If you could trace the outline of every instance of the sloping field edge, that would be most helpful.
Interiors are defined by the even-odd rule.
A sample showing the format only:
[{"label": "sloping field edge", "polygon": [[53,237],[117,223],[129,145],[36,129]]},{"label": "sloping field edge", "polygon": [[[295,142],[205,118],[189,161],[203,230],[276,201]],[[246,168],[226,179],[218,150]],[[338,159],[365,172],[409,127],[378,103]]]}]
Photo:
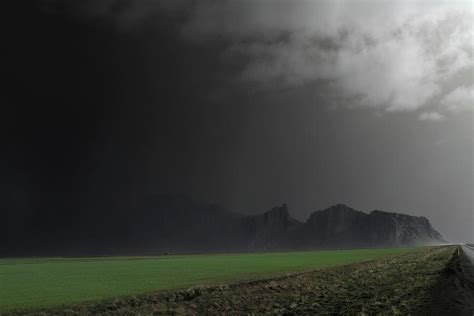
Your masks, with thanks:
[{"label": "sloping field edge", "polygon": [[470,316],[474,315],[474,267],[469,258],[464,252],[461,247],[457,247],[451,257],[446,266],[441,272],[434,286],[430,289],[426,304],[419,310],[413,313],[417,315],[466,315]]}]

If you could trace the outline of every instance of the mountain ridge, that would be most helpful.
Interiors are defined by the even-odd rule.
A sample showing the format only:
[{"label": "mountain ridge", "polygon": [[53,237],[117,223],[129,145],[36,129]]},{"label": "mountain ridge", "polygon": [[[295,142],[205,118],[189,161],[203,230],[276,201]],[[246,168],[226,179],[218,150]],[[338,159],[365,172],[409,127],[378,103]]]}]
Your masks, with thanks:
[{"label": "mountain ridge", "polygon": [[[123,205],[114,211],[114,216],[101,217],[101,213],[93,210],[83,214],[77,221],[72,221],[66,230],[50,231],[27,243],[23,249],[14,249],[9,251],[8,246],[1,251],[0,255],[85,255],[108,254],[133,254],[230,252],[303,250],[318,249],[372,247],[393,247],[432,244],[437,244],[445,242],[441,234],[432,227],[428,219],[399,213],[374,210],[369,213],[361,212],[343,204],[335,204],[325,209],[312,212],[306,222],[299,221],[292,217],[286,204],[274,207],[267,211],[256,215],[247,215],[229,210],[216,204],[199,203],[190,198],[178,195],[154,195],[137,199],[133,205]],[[37,229],[37,225],[30,229]]]}]

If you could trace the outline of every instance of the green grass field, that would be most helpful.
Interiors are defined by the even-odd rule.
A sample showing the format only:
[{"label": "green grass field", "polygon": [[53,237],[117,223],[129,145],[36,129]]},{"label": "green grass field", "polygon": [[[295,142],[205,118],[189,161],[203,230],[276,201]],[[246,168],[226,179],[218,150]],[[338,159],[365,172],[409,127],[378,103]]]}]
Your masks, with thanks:
[{"label": "green grass field", "polygon": [[117,257],[95,258],[48,258],[26,259],[0,259],[0,311],[8,311],[28,309],[45,308],[134,294],[182,288],[198,285],[219,284],[254,279],[265,278],[292,272],[297,272],[374,259],[382,256],[398,254],[414,250],[414,248],[394,248],[390,249],[372,249],[350,250],[241,254],[188,255],[155,257]]}]

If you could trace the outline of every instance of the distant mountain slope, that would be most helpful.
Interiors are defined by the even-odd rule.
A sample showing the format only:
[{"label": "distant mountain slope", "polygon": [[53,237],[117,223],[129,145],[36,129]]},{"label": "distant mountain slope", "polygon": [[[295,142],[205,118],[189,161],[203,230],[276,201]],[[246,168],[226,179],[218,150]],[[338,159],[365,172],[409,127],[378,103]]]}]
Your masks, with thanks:
[{"label": "distant mountain slope", "polygon": [[300,233],[299,239],[302,244],[306,244],[314,247],[355,246],[399,246],[419,244],[439,243],[444,241],[440,233],[435,230],[426,218],[406,215],[375,210],[368,214],[353,209],[342,204],[338,204],[321,211],[317,211],[313,213],[305,224]]},{"label": "distant mountain slope", "polygon": [[[112,217],[100,217],[101,212],[90,211],[75,221],[70,222],[67,230],[45,231],[22,249],[2,249],[1,255],[66,255],[117,254],[155,254],[160,253],[221,252],[284,250],[334,248],[403,246],[444,242],[443,237],[434,229],[426,218],[374,210],[369,215],[340,204],[313,213],[304,224],[291,217],[285,204],[258,215],[247,215],[229,211],[219,206],[198,203],[184,196],[155,195],[140,198],[134,205],[122,206],[116,209]],[[41,228],[34,227],[38,232]]]},{"label": "distant mountain slope", "polygon": [[247,238],[247,246],[249,250],[260,250],[283,249],[292,248],[293,242],[292,237],[304,224],[291,217],[289,214],[286,204],[284,204],[280,207],[276,207],[262,214],[245,217],[242,221],[243,229]]},{"label": "distant mountain slope", "polygon": [[286,204],[257,215],[245,215],[227,210],[217,205],[200,204],[186,197],[161,195],[143,199],[135,206],[134,215],[125,225],[129,229],[120,243],[114,243],[112,238],[103,246],[113,252],[115,247],[125,247],[131,251],[148,252],[223,252],[334,248],[407,246],[421,244],[431,244],[443,242],[443,238],[430,224],[426,218],[376,210],[368,214],[353,209],[342,204],[335,205],[323,210],[313,212],[305,224],[291,217]]}]

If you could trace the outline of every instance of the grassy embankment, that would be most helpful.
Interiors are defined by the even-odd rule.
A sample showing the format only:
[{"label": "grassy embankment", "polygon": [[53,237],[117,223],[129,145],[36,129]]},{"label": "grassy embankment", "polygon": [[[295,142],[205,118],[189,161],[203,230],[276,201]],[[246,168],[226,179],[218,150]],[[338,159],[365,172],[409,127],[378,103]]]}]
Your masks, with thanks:
[{"label": "grassy embankment", "polygon": [[271,277],[288,273],[305,271],[369,260],[389,255],[394,255],[416,250],[413,248],[393,248],[389,249],[370,249],[296,252],[245,254],[226,254],[166,256],[158,257],[116,257],[94,258],[48,258],[26,259],[0,259],[0,312],[28,309],[45,308],[128,295],[157,291],[178,289],[196,285],[204,285],[219,284]]}]

